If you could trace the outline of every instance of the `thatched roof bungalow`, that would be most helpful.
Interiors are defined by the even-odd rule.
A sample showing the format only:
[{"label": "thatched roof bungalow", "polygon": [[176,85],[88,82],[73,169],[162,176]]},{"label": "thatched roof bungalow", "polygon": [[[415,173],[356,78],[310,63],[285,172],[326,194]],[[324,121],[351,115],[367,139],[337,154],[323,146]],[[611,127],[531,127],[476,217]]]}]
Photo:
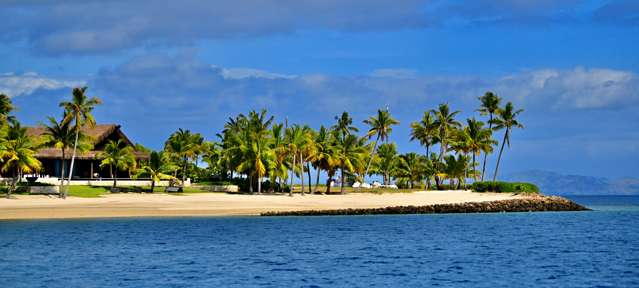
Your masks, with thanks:
[{"label": "thatched roof bungalow", "polygon": [[[100,155],[104,150],[106,143],[110,140],[116,141],[120,139],[135,149],[135,144],[120,130],[121,125],[111,124],[98,124],[91,128],[86,127],[82,129],[82,133],[88,136],[93,148],[91,151],[78,152],[76,156],[76,162],[74,165],[74,178],[85,179],[100,178],[106,178],[110,177],[108,168],[100,168]],[[62,153],[61,149],[53,148],[42,148],[37,151],[36,156],[43,164],[43,171],[39,174],[55,177],[60,177],[62,165]],[[27,134],[36,139],[41,138],[45,132],[45,128],[39,127],[27,127]],[[67,175],[73,148],[65,150],[65,173]],[[134,151],[135,156],[138,161],[149,159],[149,153],[141,151]],[[119,172],[117,177],[128,177],[128,173],[124,172]]]}]

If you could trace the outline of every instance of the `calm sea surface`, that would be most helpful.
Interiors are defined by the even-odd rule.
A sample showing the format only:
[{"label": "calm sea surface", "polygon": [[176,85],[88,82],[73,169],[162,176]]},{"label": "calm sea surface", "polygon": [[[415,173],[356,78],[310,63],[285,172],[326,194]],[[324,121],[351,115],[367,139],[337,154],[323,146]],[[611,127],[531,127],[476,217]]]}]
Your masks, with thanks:
[{"label": "calm sea surface", "polygon": [[453,287],[639,287],[639,197],[570,197],[578,202],[598,210],[593,212],[378,216],[312,217],[271,218],[249,217],[227,218],[170,218],[69,220],[59,221],[0,221],[0,287],[254,287],[413,287],[430,285]]}]

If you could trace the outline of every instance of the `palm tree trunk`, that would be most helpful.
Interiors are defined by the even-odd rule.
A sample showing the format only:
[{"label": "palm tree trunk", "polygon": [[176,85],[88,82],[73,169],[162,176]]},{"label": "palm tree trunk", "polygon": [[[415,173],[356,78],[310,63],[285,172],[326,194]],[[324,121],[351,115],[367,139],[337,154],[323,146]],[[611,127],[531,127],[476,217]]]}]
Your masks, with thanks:
[{"label": "palm tree trunk", "polygon": [[[476,156],[474,152],[471,154],[473,155],[472,160],[472,167],[474,171],[476,164],[476,158],[475,160]],[[476,180],[477,178],[477,177],[476,173],[472,173],[475,175],[473,175],[473,179]]]},{"label": "palm tree trunk", "polygon": [[509,129],[507,128],[504,134],[504,136],[497,161],[493,179],[493,182],[497,181],[496,180],[497,175],[501,158],[505,144],[509,131]]},{"label": "palm tree trunk", "polygon": [[313,194],[312,187],[311,176],[310,161],[307,161],[306,164],[308,180],[308,184],[309,194]]},{"label": "palm tree trunk", "polygon": [[342,165],[341,168],[341,181],[340,194],[345,194],[344,189],[344,181],[345,183],[344,174],[344,165]]},{"label": "palm tree trunk", "polygon": [[114,175],[113,170],[113,166],[111,165],[109,165],[110,170],[110,174],[114,181],[113,187],[115,188],[117,185],[117,175]]},{"label": "palm tree trunk", "polygon": [[[73,173],[75,158],[76,158],[76,154],[80,130],[79,127],[76,131],[75,136],[74,147],[70,166],[68,179],[67,180],[67,184],[66,189],[65,189],[63,198],[66,198],[68,194],[68,190]],[[78,125],[78,123],[75,124]]]},{"label": "palm tree trunk", "polygon": [[335,173],[334,169],[332,172],[328,171],[327,172],[328,177],[327,182],[326,193],[329,194],[330,194],[331,190],[331,184],[333,180],[332,177],[333,177]]},{"label": "palm tree trunk", "polygon": [[[484,181],[484,176],[486,167],[487,157],[488,154],[485,151],[484,153],[484,157],[483,161],[481,177],[481,181]],[[488,129],[492,131],[492,123],[493,115],[491,112],[489,115],[489,124]]]},{"label": "palm tree trunk", "polygon": [[187,167],[188,162],[187,157],[184,157],[183,160],[183,170],[182,181],[182,185],[183,187],[186,179]]},{"label": "palm tree trunk", "polygon": [[319,192],[318,187],[319,187],[319,183],[320,173],[321,170],[318,164],[316,175],[316,183],[315,187],[314,192]]},{"label": "palm tree trunk", "polygon": [[258,181],[257,185],[258,189],[257,193],[260,194],[261,194],[261,184],[262,180],[261,182],[261,177],[258,176],[257,181],[258,179],[257,183]]},{"label": "palm tree trunk", "polygon": [[368,162],[367,167],[363,176],[363,180],[365,179],[366,175],[367,175],[369,170],[372,163],[374,153],[375,153],[380,136],[379,132],[377,135],[377,137],[370,155],[370,158]]},{"label": "palm tree trunk", "polygon": [[303,159],[303,155],[300,151],[300,166],[301,170],[300,170],[301,188],[301,194],[304,195],[305,195],[304,188],[304,168]]},{"label": "palm tree trunk", "polygon": [[155,184],[155,180],[152,179],[151,182],[151,191],[149,192],[153,193],[154,191]]},{"label": "palm tree trunk", "polygon": [[16,186],[19,178],[17,176],[17,172],[16,174],[17,167],[14,171],[12,181],[10,186],[7,192],[6,198],[9,199],[11,198],[11,193],[15,191],[16,190]]},{"label": "palm tree trunk", "polygon": [[[65,164],[65,155],[64,146],[61,150],[62,159],[61,162],[61,187],[63,188],[64,186]],[[64,197],[63,192],[64,189],[61,189],[59,194],[60,197]]]},{"label": "palm tree trunk", "polygon": [[252,195],[253,193],[253,180],[251,175],[249,173],[248,177],[249,187],[249,191]]},{"label": "palm tree trunk", "polygon": [[291,178],[290,183],[289,196],[293,196],[293,183],[294,179],[293,179],[295,174],[294,170],[296,165],[296,155],[297,154],[293,153],[293,160],[291,170]]}]

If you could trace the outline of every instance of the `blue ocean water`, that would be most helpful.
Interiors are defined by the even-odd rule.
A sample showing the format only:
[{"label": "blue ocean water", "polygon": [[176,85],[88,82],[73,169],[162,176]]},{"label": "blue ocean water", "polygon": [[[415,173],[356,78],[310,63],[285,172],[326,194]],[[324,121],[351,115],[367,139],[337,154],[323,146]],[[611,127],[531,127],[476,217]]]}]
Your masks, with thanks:
[{"label": "blue ocean water", "polygon": [[0,221],[0,287],[332,287],[412,287],[427,286],[454,287],[639,287],[639,197],[617,197],[576,197],[572,199],[597,210],[590,212],[370,216],[296,217],[158,218],[69,220],[57,221]]}]

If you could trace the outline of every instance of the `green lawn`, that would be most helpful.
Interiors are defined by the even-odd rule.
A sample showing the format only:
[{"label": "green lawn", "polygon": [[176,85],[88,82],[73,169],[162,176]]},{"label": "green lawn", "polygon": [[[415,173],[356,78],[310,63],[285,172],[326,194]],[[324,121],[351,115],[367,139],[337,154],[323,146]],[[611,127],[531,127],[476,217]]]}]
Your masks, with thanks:
[{"label": "green lawn", "polygon": [[104,194],[109,193],[108,187],[85,186],[81,185],[71,185],[73,186],[69,186],[69,196],[88,198],[94,198],[99,197]]}]

